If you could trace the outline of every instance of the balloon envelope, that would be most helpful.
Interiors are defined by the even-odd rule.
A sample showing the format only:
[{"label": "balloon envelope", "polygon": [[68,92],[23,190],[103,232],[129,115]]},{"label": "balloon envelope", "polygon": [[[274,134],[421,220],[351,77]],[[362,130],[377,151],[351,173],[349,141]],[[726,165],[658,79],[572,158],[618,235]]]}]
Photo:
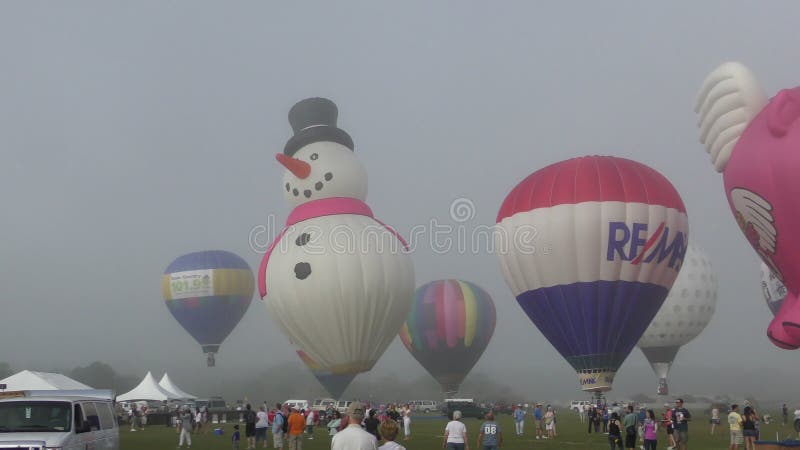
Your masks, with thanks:
[{"label": "balloon envelope", "polygon": [[317,362],[312,359],[303,351],[298,349],[297,354],[303,362],[309,369],[315,377],[331,396],[333,399],[340,399],[343,393],[355,377],[355,374],[336,374],[323,367]]},{"label": "balloon envelope", "polygon": [[496,322],[496,313],[493,301],[487,292],[470,282],[458,280],[437,280],[424,285],[417,289],[411,311],[400,333],[401,341],[412,355],[441,385],[448,397],[457,392],[460,384],[482,355],[492,336]]},{"label": "balloon envelope", "polygon": [[514,188],[503,202],[497,217],[495,247],[505,279],[523,310],[556,349],[576,370],[582,389],[589,391],[610,390],[615,374],[659,309],[680,269],[687,246],[688,220],[682,200],[670,182],[658,172],[638,162],[615,157],[589,156],[559,162],[533,173]]},{"label": "balloon envelope", "polygon": [[169,311],[181,325],[203,348],[204,353],[209,353],[209,365],[213,365],[213,354],[219,350],[220,345],[240,321],[250,304],[254,290],[254,279],[249,265],[240,257],[230,252],[213,250],[197,252],[184,255],[178,258],[169,265],[162,276],[162,293]]},{"label": "balloon envelope", "polygon": [[710,261],[706,254],[696,246],[690,244],[679,274],[662,306],[637,344],[650,363],[659,380],[658,394],[665,395],[669,393],[666,379],[674,359],[680,347],[688,343],[700,334],[710,321],[715,309],[717,297],[717,278]]}]

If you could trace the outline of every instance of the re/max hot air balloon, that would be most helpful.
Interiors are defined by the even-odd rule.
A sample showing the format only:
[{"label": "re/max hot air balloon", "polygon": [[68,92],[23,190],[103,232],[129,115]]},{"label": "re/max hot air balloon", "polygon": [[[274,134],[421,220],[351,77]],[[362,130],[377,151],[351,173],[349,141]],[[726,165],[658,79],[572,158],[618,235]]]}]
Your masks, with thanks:
[{"label": "re/max hot air balloon", "polygon": [[690,244],[681,269],[664,303],[638,342],[638,346],[642,351],[659,379],[657,394],[668,395],[667,376],[680,347],[688,343],[699,335],[710,321],[715,309],[717,297],[717,279],[709,259],[701,249]]},{"label": "re/max hot air balloon", "polygon": [[318,381],[333,398],[340,399],[343,393],[355,377],[355,374],[336,374],[325,368],[311,358],[302,350],[297,349],[297,354],[303,362],[309,369]]},{"label": "re/max hot air balloon", "polygon": [[449,399],[457,392],[460,384],[482,355],[493,334],[496,321],[496,311],[491,298],[487,292],[470,282],[458,280],[437,280],[424,285],[417,289],[413,305],[400,334],[403,344],[420,364],[438,381]]},{"label": "re/max hot air balloon", "polygon": [[376,219],[366,202],[367,184],[366,171],[354,152],[354,143],[348,134],[336,126],[338,111],[336,105],[328,99],[313,98],[301,101],[290,110],[289,119],[295,133],[276,157],[286,170],[280,187],[289,203],[295,206],[287,219],[286,226],[266,252],[258,273],[259,292],[269,313],[287,337],[323,370],[337,376],[351,376],[371,369],[398,333],[409,311],[414,291],[413,266],[404,241],[397,232]]},{"label": "re/max hot air balloon", "polygon": [[162,278],[162,292],[169,311],[187,332],[201,345],[209,366],[214,366],[215,362],[214,355],[224,340],[241,320],[251,302],[254,289],[254,279],[249,265],[240,257],[230,252],[214,250],[191,253],[179,257],[168,266]]},{"label": "re/max hot air balloon", "polygon": [[515,187],[504,200],[497,217],[495,247],[504,277],[522,309],[554,347],[575,368],[582,390],[600,392],[611,389],[615,373],[637,342],[662,304],[680,269],[688,243],[688,220],[682,199],[668,180],[650,167],[628,159],[602,156],[587,156],[559,162],[533,173]]},{"label": "re/max hot air balloon", "polygon": [[761,259],[788,289],[780,310],[768,327],[768,335],[773,344],[783,349],[794,349],[800,346],[800,240],[794,236],[800,226],[800,210],[797,206],[800,188],[800,87],[782,89],[770,99],[762,89],[754,74],[741,63],[729,62],[721,65],[706,77],[695,105],[700,129],[700,139],[709,154],[716,170],[723,173],[724,185],[730,209],[744,236]]}]

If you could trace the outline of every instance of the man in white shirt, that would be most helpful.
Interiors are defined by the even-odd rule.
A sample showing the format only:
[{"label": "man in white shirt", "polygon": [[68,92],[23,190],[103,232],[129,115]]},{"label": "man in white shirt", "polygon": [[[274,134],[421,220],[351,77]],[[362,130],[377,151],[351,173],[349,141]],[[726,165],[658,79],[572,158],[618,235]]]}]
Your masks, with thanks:
[{"label": "man in white shirt", "polygon": [[331,450],[377,450],[377,441],[375,437],[363,429],[361,425],[365,415],[365,408],[362,403],[357,401],[351,403],[347,411],[349,422],[347,427],[334,435],[331,445]]}]

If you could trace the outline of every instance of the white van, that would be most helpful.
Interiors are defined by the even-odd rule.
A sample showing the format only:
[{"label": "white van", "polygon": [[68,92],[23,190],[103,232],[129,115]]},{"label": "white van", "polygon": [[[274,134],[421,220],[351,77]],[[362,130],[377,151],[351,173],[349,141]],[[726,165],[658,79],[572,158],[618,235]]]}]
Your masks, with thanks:
[{"label": "white van", "polygon": [[290,409],[295,407],[299,410],[303,410],[308,409],[309,404],[307,400],[286,400],[283,404],[289,407]]},{"label": "white van", "polygon": [[326,411],[329,406],[335,407],[336,403],[336,400],[329,398],[322,398],[320,399],[315,399],[311,405],[311,409],[315,411]]},{"label": "white van", "polygon": [[435,411],[438,411],[440,407],[438,402],[431,400],[415,400],[409,404],[417,411],[428,413]]},{"label": "white van", "polygon": [[336,402],[336,406],[335,407],[338,412],[342,414],[346,414],[349,407],[353,402],[351,401],[347,401],[341,400]]},{"label": "white van", "polygon": [[112,395],[110,391],[15,391],[0,393],[0,448],[24,448],[34,450],[54,449],[73,450],[92,448],[99,450],[119,450],[119,428],[113,410]]}]

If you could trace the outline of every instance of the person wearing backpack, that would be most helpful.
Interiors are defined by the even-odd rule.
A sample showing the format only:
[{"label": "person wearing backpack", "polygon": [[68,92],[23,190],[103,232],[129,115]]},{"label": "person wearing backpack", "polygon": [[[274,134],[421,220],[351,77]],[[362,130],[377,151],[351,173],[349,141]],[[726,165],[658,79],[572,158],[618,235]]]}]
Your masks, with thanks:
[{"label": "person wearing backpack", "polygon": [[622,450],[621,430],[620,426],[619,415],[616,413],[612,413],[608,425],[608,439],[611,450],[615,450],[618,448]]},{"label": "person wearing backpack", "polygon": [[256,448],[255,435],[256,414],[252,410],[251,404],[247,403],[244,414],[245,426],[245,434],[247,445],[248,450]]},{"label": "person wearing backpack", "polygon": [[283,442],[283,438],[285,433],[288,429],[288,423],[284,414],[281,408],[281,404],[277,403],[276,406],[276,412],[274,418],[272,432],[273,430],[273,442],[275,450],[282,450],[284,446]]},{"label": "person wearing backpack", "polygon": [[625,433],[625,449],[635,450],[636,446],[637,436],[638,415],[635,413],[632,405],[628,405],[626,409],[627,413],[623,420],[623,425]]}]

